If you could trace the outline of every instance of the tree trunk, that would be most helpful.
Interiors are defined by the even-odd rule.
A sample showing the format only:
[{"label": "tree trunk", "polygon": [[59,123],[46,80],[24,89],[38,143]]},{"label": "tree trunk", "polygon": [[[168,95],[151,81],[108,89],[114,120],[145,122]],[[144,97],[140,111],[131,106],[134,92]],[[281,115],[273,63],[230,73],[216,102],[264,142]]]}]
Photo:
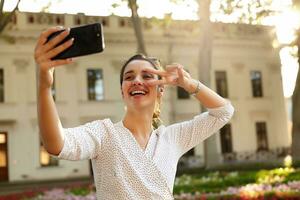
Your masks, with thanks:
[{"label": "tree trunk", "polygon": [[[210,0],[198,0],[199,4],[200,28],[200,37],[199,60],[199,68],[198,72],[200,81],[207,86],[210,87],[211,80],[210,78],[211,72],[212,46],[213,36],[212,28],[212,24],[210,20]],[[219,163],[219,156],[217,150],[217,135],[214,135],[204,141],[204,157],[206,169],[212,167]],[[201,105],[202,112],[205,108]]]},{"label": "tree trunk", "polygon": [[[300,74],[300,68],[299,66],[296,82],[296,83],[292,98],[292,119],[293,123],[292,132],[292,155],[294,160],[300,160]],[[300,32],[300,31],[298,31],[297,45],[298,47],[298,61],[300,67]]]},{"label": "tree trunk", "polygon": [[145,55],[147,55],[145,47],[145,45],[143,37],[142,25],[141,20],[138,14],[137,9],[138,11],[138,7],[136,1],[137,0],[128,0],[128,4],[130,9],[131,9],[132,14],[131,16],[132,22],[134,29],[135,34],[137,41],[138,48],[137,49],[137,53],[141,53]]},{"label": "tree trunk", "polygon": [[0,5],[0,35],[4,29],[9,22],[10,22],[11,18],[15,12],[18,8],[20,1],[21,0],[18,0],[16,7],[10,12],[4,13],[3,9],[5,1],[6,0],[1,0]]}]

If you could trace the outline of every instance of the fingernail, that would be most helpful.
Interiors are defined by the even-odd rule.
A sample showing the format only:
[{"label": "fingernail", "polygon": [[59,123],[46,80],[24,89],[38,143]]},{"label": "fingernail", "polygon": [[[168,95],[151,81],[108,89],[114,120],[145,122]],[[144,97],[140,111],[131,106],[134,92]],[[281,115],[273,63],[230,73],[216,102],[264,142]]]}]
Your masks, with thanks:
[{"label": "fingernail", "polygon": [[64,30],[66,31],[64,32],[69,33],[70,32],[70,28],[68,28]]}]

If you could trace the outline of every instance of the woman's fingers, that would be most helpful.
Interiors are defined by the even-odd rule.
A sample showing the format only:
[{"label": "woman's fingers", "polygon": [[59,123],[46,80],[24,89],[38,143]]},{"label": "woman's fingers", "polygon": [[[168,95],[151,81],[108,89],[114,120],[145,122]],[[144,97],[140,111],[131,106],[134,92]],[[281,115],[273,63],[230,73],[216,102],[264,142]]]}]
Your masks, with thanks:
[{"label": "woman's fingers", "polygon": [[36,61],[41,60],[41,56],[42,58],[45,53],[44,46],[45,42],[46,44],[47,39],[51,34],[63,29],[63,27],[52,27],[42,32],[39,37],[37,44],[35,48],[34,55],[34,57]]},{"label": "woman's fingers", "polygon": [[190,77],[189,73],[185,71],[182,65],[175,63],[166,66],[166,70],[164,71],[153,69],[147,69],[147,72],[155,74],[160,76],[163,78],[160,80],[153,80],[147,82],[151,85],[163,85],[167,84],[170,85],[174,85],[181,86],[185,84],[185,80]]},{"label": "woman's fingers", "polygon": [[62,59],[50,61],[44,62],[40,65],[40,70],[45,72],[46,71],[51,70],[53,68],[63,65],[69,64],[73,62],[73,59],[71,58],[67,58],[69,59]]},{"label": "woman's fingers", "polygon": [[49,62],[49,65],[52,69],[52,67],[56,67],[62,65],[64,65],[72,63],[73,59],[71,58],[66,59],[54,60]]},{"label": "woman's fingers", "polygon": [[37,46],[41,46],[46,43],[48,37],[53,33],[58,31],[63,30],[63,27],[59,26],[57,27],[52,27],[46,30],[41,33],[37,43]]},{"label": "woman's fingers", "polygon": [[180,68],[177,68],[178,76],[178,80],[179,82],[183,82],[184,80],[184,72],[182,71],[184,71],[182,67],[178,67]]},{"label": "woman's fingers", "polygon": [[74,39],[75,38],[72,38],[62,44],[56,47],[45,54],[45,58],[48,59],[50,59],[54,57],[63,51],[71,46],[72,46]]},{"label": "woman's fingers", "polygon": [[147,84],[151,86],[159,85],[163,85],[167,84],[167,81],[164,79],[161,79],[157,80],[149,80],[148,79]]},{"label": "woman's fingers", "polygon": [[46,43],[43,47],[43,52],[47,52],[52,49],[58,44],[62,41],[68,36],[70,31],[68,30],[70,29],[68,29],[64,30],[64,31],[60,33],[52,39]]},{"label": "woman's fingers", "polygon": [[147,72],[155,74],[161,76],[166,76],[167,74],[167,72],[159,70],[152,68],[154,69],[148,68],[144,71],[148,71]]},{"label": "woman's fingers", "polygon": [[183,68],[183,66],[177,63],[171,63],[173,64],[166,65],[166,71],[173,71],[178,70],[176,69],[180,67]]}]

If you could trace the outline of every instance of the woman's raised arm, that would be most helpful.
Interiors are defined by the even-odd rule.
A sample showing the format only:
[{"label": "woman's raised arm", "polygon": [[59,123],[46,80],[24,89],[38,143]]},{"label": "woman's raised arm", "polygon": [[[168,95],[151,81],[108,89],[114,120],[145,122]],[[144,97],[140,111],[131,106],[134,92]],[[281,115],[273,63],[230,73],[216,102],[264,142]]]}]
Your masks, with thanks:
[{"label": "woman's raised arm", "polygon": [[51,92],[51,88],[53,83],[53,74],[54,68],[63,65],[71,63],[73,59],[54,60],[50,60],[55,56],[64,50],[70,47],[73,43],[73,39],[71,39],[62,44],[57,46],[69,33],[69,29],[67,29],[61,33],[56,37],[48,42],[47,41],[48,36],[55,32],[64,29],[61,27],[54,27],[48,29],[41,34],[36,45],[34,53],[34,57],[37,67],[36,71],[37,75],[37,104],[38,120],[40,135],[46,150],[51,154],[58,155],[62,149],[64,140],[63,136],[62,127],[56,108]]}]

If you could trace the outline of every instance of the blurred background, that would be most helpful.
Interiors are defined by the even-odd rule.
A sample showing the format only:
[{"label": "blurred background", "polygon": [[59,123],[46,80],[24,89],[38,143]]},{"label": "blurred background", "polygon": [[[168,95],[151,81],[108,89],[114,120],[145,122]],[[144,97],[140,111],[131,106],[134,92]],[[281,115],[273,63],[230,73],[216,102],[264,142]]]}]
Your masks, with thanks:
[{"label": "blurred background", "polygon": [[[178,164],[178,172],[174,190],[177,198],[191,198],[211,192],[237,195],[244,194],[242,186],[253,183],[249,191],[258,186],[263,191],[273,192],[283,185],[296,196],[300,193],[300,173],[298,168],[300,157],[300,80],[299,76],[300,14],[300,1],[296,0],[132,0],[84,0],[0,0],[0,195],[17,194],[36,196],[38,188],[44,187],[43,192],[58,185],[77,184],[72,195],[93,196],[94,189],[90,161],[73,162],[55,159],[46,152],[39,137],[36,108],[36,78],[33,52],[38,37],[43,30],[53,26],[73,27],[96,22],[102,23],[104,29],[105,49],[103,53],[77,58],[73,64],[55,70],[55,81],[52,91],[60,117],[64,127],[73,127],[94,120],[109,118],[116,122],[122,119],[124,107],[120,93],[119,74],[122,64],[132,55],[138,52],[159,58],[164,65],[175,62],[182,64],[191,75],[231,101],[236,111],[231,121],[212,137],[197,146],[182,157]],[[168,87],[163,100],[161,117],[165,125],[189,119],[206,110],[182,89]],[[63,195],[71,189],[60,189],[55,193]],[[235,191],[228,191],[228,187],[236,187]],[[268,189],[262,186],[269,185]]]}]

